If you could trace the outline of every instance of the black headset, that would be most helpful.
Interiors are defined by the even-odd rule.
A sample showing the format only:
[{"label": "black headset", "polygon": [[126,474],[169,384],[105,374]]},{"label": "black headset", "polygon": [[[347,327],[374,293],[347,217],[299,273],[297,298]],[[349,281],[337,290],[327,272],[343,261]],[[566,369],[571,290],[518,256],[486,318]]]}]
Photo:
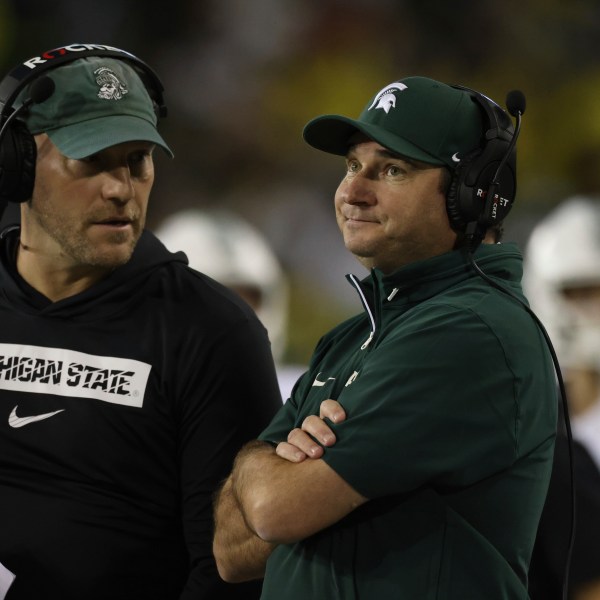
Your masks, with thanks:
[{"label": "black headset", "polygon": [[[23,120],[17,118],[16,111],[25,113],[27,107],[22,105],[15,111],[12,105],[21,92],[29,85],[45,76],[46,72],[68,62],[87,57],[108,57],[125,61],[133,67],[145,86],[152,100],[157,118],[166,117],[167,111],[163,96],[163,86],[157,74],[144,62],[129,52],[109,46],[96,44],[72,44],[47,51],[38,56],[30,58],[10,71],[0,83],[0,202],[3,206],[7,201],[19,203],[31,198],[35,177],[35,166],[37,151],[34,139]],[[46,100],[54,91],[53,82],[45,82],[52,85],[45,87],[40,99],[35,98],[34,88],[30,86],[31,97],[24,102],[29,104]]]},{"label": "black headset", "polygon": [[[511,209],[516,195],[516,155],[515,142],[518,134],[509,115],[501,107],[488,97],[472,89],[456,85],[450,86],[466,92],[479,107],[483,118],[483,131],[480,147],[461,159],[454,171],[452,179],[448,189],[446,206],[451,227],[458,232],[463,232],[471,225],[475,238],[482,238],[488,228],[503,221]],[[517,110],[524,111],[524,96],[522,107],[518,105]]]}]

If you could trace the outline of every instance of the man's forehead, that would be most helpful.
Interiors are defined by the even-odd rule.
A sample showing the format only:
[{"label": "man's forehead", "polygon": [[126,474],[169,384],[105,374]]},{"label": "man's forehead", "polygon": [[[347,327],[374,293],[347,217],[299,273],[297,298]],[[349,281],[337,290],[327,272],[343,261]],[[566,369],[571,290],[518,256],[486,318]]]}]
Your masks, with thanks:
[{"label": "man's forehead", "polygon": [[131,153],[143,151],[144,152],[152,152],[156,146],[156,144],[152,142],[143,140],[134,140],[132,141],[127,141],[112,145],[102,149],[97,152],[86,157],[83,159],[89,158],[93,156],[106,155],[118,153]]},{"label": "man's forehead", "polygon": [[396,153],[388,149],[362,132],[357,132],[351,136],[348,141],[348,153],[354,152],[359,147],[365,147],[367,146],[375,152],[400,159],[406,159],[401,155]]},{"label": "man's forehead", "polygon": [[434,165],[413,159],[388,149],[368,136],[361,132],[357,132],[349,138],[348,149],[348,154],[354,153],[359,146],[368,144],[369,146],[373,148],[374,152],[383,158],[389,158],[401,160],[420,169],[443,168],[438,165]]}]

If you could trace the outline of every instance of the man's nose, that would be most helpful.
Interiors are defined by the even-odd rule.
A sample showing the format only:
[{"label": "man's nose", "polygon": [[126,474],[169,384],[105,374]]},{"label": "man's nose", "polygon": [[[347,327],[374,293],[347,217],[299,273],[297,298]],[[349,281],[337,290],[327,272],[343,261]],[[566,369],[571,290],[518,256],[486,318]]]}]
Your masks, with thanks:
[{"label": "man's nose", "polygon": [[105,173],[102,189],[102,194],[105,199],[121,202],[126,202],[132,199],[135,194],[134,188],[129,167],[125,166],[118,166]]},{"label": "man's nose", "polygon": [[372,204],[376,202],[376,197],[373,182],[370,178],[360,173],[344,178],[338,189],[338,193],[342,201],[349,204]]}]

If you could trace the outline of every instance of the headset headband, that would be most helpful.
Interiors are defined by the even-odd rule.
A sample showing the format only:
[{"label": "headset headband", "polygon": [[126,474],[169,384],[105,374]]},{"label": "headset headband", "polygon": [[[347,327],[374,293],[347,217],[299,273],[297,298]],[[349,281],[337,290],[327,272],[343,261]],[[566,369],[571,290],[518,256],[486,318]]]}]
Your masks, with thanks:
[{"label": "headset headband", "polygon": [[[471,88],[459,85],[451,85],[451,87],[467,92],[478,104],[482,109],[487,117],[485,125],[489,124],[490,128],[484,131],[484,137],[486,141],[493,139],[499,139],[510,142],[514,132],[514,125],[504,109],[497,103],[486,95]],[[500,122],[499,117],[504,120],[504,125]]]},{"label": "headset headband", "polygon": [[13,102],[24,87],[31,81],[47,71],[68,62],[89,56],[105,56],[127,61],[132,64],[146,85],[152,92],[151,96],[157,106],[157,114],[161,117],[166,116],[166,106],[163,99],[163,92],[164,88],[157,74],[143,61],[129,52],[110,46],[95,44],[72,44],[47,51],[38,56],[28,59],[10,71],[0,83],[0,117],[4,116],[7,109],[11,107]]}]

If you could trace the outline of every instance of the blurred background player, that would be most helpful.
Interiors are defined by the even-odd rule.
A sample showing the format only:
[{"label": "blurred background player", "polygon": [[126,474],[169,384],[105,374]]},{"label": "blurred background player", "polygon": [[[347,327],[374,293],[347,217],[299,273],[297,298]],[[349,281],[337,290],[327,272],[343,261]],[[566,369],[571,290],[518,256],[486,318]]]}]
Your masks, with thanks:
[{"label": "blurred background player", "polygon": [[[600,562],[597,557],[600,540],[600,196],[574,196],[564,201],[533,229],[526,250],[523,284],[533,309],[544,323],[555,346],[565,381],[574,442],[573,455],[575,469],[577,524],[569,581],[569,599],[574,600],[600,600]],[[530,575],[530,593],[532,600],[560,600],[564,567],[570,526],[570,472],[565,430],[558,435],[552,478],[532,559]]]},{"label": "blurred background player", "polygon": [[287,400],[296,381],[305,370],[301,365],[285,364],[284,358],[287,340],[289,286],[286,275],[278,259],[263,235],[243,218],[232,211],[223,209],[203,209],[189,208],[174,213],[161,222],[155,232],[158,238],[172,251],[182,250],[187,256],[191,267],[211,277],[238,293],[254,310],[268,332],[283,400]]}]

